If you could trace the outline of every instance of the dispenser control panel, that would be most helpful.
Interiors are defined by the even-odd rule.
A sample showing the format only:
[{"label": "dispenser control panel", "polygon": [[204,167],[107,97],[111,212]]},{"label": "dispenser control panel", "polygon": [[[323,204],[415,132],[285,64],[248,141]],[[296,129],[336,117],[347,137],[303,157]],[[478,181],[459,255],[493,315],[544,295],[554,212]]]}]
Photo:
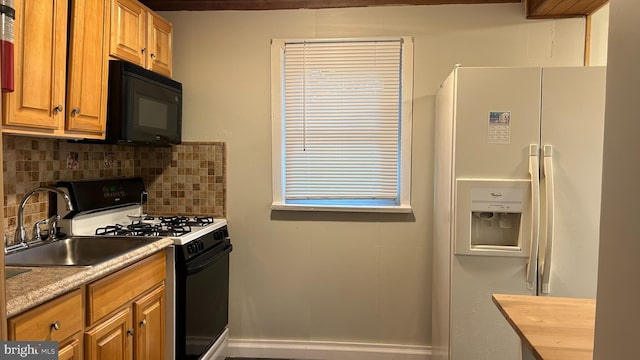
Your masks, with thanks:
[{"label": "dispenser control panel", "polygon": [[499,212],[516,213],[522,212],[523,204],[523,189],[519,188],[508,188],[471,188],[471,211]]}]

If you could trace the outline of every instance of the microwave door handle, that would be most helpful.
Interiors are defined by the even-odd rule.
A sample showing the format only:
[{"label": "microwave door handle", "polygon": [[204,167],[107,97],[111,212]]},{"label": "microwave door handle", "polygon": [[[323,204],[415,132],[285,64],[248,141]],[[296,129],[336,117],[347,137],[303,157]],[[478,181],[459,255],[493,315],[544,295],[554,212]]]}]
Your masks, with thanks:
[{"label": "microwave door handle", "polygon": [[157,134],[155,135],[156,143],[170,145],[175,143],[171,141],[167,137]]}]

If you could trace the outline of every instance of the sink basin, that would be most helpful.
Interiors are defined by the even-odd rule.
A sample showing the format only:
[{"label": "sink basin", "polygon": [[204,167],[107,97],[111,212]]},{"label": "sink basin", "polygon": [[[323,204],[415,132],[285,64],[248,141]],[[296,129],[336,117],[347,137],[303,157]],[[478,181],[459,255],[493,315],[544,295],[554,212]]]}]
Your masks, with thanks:
[{"label": "sink basin", "polygon": [[158,238],[150,237],[119,237],[115,236],[95,237],[83,237],[79,236],[33,245],[29,248],[5,255],[5,264],[12,266],[91,266],[103,262],[144,246],[158,240]]}]

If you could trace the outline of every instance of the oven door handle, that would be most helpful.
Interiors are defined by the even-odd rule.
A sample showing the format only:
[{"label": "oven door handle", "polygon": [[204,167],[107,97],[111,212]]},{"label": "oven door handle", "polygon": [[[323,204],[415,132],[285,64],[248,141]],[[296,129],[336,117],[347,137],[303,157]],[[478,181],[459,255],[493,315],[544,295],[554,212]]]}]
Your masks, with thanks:
[{"label": "oven door handle", "polygon": [[232,251],[232,244],[227,243],[225,247],[219,252],[216,251],[214,255],[210,255],[206,253],[202,255],[202,257],[192,262],[187,264],[186,269],[187,275],[192,275],[202,271],[212,263],[216,261],[222,257],[228,254]]}]

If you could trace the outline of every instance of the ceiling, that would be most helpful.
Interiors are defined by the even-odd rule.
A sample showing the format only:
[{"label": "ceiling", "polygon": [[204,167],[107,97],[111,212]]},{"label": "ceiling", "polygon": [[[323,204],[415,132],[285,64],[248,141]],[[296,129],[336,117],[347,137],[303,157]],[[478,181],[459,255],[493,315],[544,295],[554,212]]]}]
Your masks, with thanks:
[{"label": "ceiling", "polygon": [[592,13],[608,2],[608,0],[527,0],[527,18],[551,18],[586,16]]},{"label": "ceiling", "polygon": [[358,7],[393,5],[431,5],[454,4],[518,3],[525,1],[527,9],[526,13],[528,18],[555,18],[585,16],[591,14],[609,0],[471,0],[140,0],[150,8],[157,11],[169,11],[186,10],[195,11],[218,10],[270,10],[310,8],[308,9],[325,8]]}]

